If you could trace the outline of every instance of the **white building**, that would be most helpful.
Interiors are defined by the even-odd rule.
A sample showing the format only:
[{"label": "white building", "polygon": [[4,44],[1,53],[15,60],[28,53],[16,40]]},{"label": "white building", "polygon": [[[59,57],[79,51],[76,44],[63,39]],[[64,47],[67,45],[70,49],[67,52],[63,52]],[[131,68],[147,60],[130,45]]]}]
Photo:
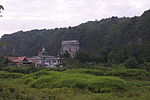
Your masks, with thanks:
[{"label": "white building", "polygon": [[51,56],[50,57],[44,48],[42,50],[38,55],[39,56],[36,56],[32,57],[33,62],[34,62],[37,67],[43,66],[48,67],[55,67],[60,66],[61,60],[59,57]]}]

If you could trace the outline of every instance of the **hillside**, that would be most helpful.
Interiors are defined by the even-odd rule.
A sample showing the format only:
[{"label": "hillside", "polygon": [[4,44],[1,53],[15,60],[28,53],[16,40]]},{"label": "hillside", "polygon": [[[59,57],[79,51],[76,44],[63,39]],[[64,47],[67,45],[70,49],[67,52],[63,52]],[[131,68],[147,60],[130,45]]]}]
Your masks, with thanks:
[{"label": "hillside", "polygon": [[140,17],[124,18],[113,17],[105,19],[103,19],[99,21],[91,21],[81,24],[78,26],[74,27],[62,28],[58,28],[47,30],[46,29],[40,30],[36,30],[26,31],[28,32],[21,31],[11,34],[3,35],[0,39],[0,55],[2,56],[6,55],[27,56],[32,56],[36,55],[43,46],[45,47],[50,55],[57,55],[60,49],[60,45],[62,40],[66,40],[75,39],[79,40],[80,44],[80,49],[81,53],[83,51],[88,53],[91,54],[99,55],[100,56],[105,57],[112,52],[119,55],[120,56],[124,57],[124,58],[132,56],[137,57],[141,57],[148,61],[150,57],[150,51],[149,53],[150,47],[150,10],[148,10],[143,13]]}]

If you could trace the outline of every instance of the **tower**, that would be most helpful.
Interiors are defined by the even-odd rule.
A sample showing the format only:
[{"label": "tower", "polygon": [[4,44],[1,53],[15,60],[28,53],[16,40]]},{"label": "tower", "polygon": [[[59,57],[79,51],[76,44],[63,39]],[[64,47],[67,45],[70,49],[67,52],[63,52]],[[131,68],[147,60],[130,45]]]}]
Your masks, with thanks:
[{"label": "tower", "polygon": [[44,56],[48,56],[48,54],[45,49],[44,47],[41,52],[40,52],[38,56],[43,57]]},{"label": "tower", "polygon": [[71,57],[74,57],[75,55],[79,50],[79,41],[77,40],[64,40],[63,42],[62,40],[61,47],[61,54],[67,53],[66,52],[70,54]]}]

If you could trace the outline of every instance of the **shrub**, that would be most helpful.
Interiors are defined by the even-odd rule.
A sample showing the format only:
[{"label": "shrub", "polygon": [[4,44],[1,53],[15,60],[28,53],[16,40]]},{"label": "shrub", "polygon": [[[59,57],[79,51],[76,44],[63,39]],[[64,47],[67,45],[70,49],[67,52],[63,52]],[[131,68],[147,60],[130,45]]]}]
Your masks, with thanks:
[{"label": "shrub", "polygon": [[128,59],[124,62],[125,67],[130,69],[135,68],[137,68],[138,63],[135,57],[132,57]]},{"label": "shrub", "polygon": [[17,73],[12,73],[1,71],[0,72],[0,78],[8,78],[12,79],[19,78],[23,76],[23,74]]},{"label": "shrub", "polygon": [[150,62],[145,62],[143,65],[143,67],[146,71],[150,72]]},{"label": "shrub", "polygon": [[40,70],[40,71],[26,75],[25,78],[31,78],[36,79],[42,76],[44,76],[50,74],[50,71],[42,70]]},{"label": "shrub", "polygon": [[[57,88],[66,88],[77,89],[88,90],[92,92],[103,92],[120,91],[125,91],[126,89],[126,82],[121,79],[113,77],[103,76],[97,76],[85,74],[77,74],[79,73],[74,74],[70,74],[61,72],[56,72],[52,71],[48,74],[43,76],[42,75],[38,78],[33,80],[32,79],[28,79],[31,82],[27,85],[29,85],[33,88],[48,88],[52,89]],[[27,81],[27,77],[26,79]]]},{"label": "shrub", "polygon": [[130,77],[143,76],[150,76],[150,73],[146,72],[145,70],[137,69],[126,69],[122,70],[114,70],[106,72],[105,76],[106,75],[111,76],[117,76]]},{"label": "shrub", "polygon": [[27,74],[35,72],[41,69],[37,69],[34,65],[21,65],[19,66],[8,66],[2,69],[2,70],[10,72],[20,73]]},{"label": "shrub", "polygon": [[68,69],[70,70],[66,70],[65,73],[76,74],[74,73],[87,74],[98,75],[102,75],[100,76],[104,75],[104,72],[102,70],[90,69]]}]

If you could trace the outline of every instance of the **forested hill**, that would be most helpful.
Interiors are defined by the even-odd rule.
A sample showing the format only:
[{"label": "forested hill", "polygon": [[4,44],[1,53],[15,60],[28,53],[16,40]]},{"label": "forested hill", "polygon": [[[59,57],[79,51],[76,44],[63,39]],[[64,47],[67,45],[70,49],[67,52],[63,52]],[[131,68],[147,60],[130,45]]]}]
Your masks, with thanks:
[{"label": "forested hill", "polygon": [[89,52],[87,53],[92,54],[99,55],[105,57],[112,52],[120,56],[125,57],[133,56],[138,57],[142,57],[147,60],[150,55],[150,10],[143,12],[143,14],[139,17],[125,18],[110,17],[112,18],[103,19],[99,21],[91,21],[81,24],[78,26],[74,27],[62,28],[58,28],[47,30],[46,29],[42,30],[33,30],[25,32],[21,31],[11,34],[7,35],[3,35],[1,39],[0,40],[0,55],[6,55],[27,56],[32,56],[37,55],[40,49],[41,51],[42,46],[44,46],[50,55],[57,55],[60,49],[60,45],[62,40],[68,40],[75,39],[79,40],[80,44],[80,51]]}]

